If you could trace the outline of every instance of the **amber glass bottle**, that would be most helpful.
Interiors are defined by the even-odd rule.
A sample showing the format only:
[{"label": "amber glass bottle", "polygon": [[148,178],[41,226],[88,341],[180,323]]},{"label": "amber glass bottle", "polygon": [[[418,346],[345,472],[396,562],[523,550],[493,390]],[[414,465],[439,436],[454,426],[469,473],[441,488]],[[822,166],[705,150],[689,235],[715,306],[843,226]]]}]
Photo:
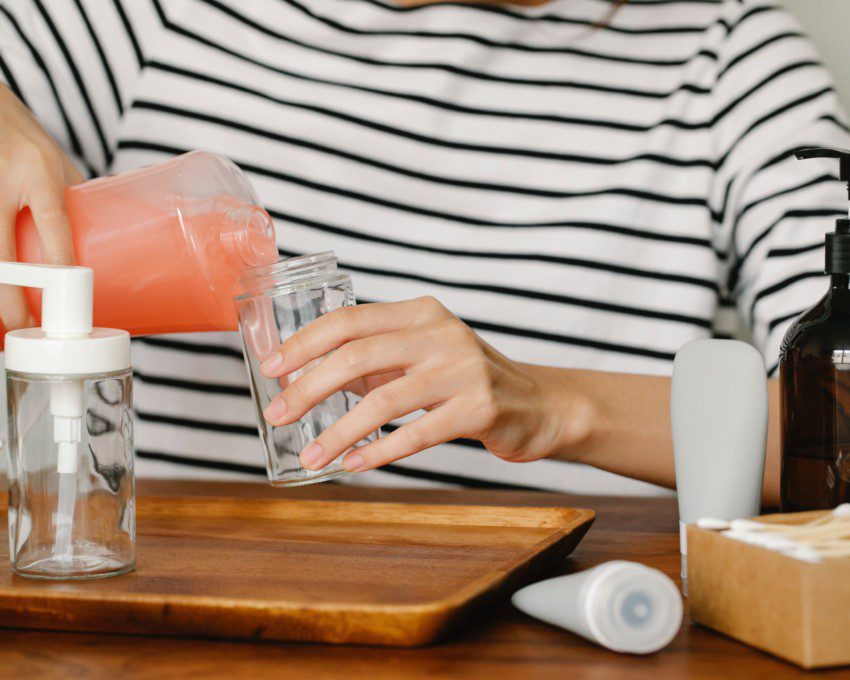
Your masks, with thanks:
[{"label": "amber glass bottle", "polygon": [[782,400],[782,439],[781,508],[783,512],[832,508],[843,502],[850,502],[850,277],[845,274],[833,274],[829,292],[816,306],[797,321],[785,337],[780,362],[780,377]]},{"label": "amber glass bottle", "polygon": [[[781,508],[783,512],[833,508],[850,500],[850,219],[841,219],[836,222],[836,231],[826,236],[826,273],[831,276],[829,291],[812,309],[802,315],[789,329],[783,341],[780,358],[782,464],[781,469]],[[808,149],[797,154],[799,158],[826,157],[840,158],[841,163],[841,180],[850,178],[850,152],[836,149]]]}]

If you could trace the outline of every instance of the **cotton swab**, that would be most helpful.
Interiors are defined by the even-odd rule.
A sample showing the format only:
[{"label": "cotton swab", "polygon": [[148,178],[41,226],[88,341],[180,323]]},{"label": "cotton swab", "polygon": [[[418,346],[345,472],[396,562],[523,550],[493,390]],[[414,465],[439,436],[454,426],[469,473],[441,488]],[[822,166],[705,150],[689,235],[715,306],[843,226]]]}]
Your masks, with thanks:
[{"label": "cotton swab", "polygon": [[830,558],[850,557],[850,504],[842,504],[832,511],[803,524],[788,525],[748,519],[735,519],[728,523],[708,518],[697,523],[701,528],[719,530],[728,538],[781,553],[795,559],[815,563]]}]

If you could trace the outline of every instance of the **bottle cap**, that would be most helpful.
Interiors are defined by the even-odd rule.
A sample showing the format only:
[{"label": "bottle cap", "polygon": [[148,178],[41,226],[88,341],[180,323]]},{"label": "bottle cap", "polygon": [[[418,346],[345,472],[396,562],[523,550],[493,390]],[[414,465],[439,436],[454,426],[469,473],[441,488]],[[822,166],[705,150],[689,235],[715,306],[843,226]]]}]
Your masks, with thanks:
[{"label": "bottle cap", "polygon": [[652,653],[666,646],[678,632],[683,614],[682,600],[674,583],[660,571],[642,565],[621,561],[608,562],[598,573],[598,577],[590,582],[585,603],[588,625],[599,643],[615,651],[638,654]]}]

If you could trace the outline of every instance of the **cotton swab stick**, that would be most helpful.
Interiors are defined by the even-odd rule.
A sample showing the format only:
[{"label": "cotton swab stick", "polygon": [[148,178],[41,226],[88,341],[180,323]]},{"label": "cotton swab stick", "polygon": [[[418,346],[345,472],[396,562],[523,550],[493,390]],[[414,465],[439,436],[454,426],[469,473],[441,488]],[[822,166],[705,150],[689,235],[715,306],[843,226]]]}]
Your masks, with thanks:
[{"label": "cotton swab stick", "polygon": [[[747,519],[735,519],[728,523],[729,528],[721,532],[724,536],[741,542],[775,551],[800,560],[816,563],[826,558],[850,557],[850,504],[842,504],[832,511],[804,524],[786,525]],[[702,528],[713,529],[723,529],[722,525],[709,519],[699,524]]]},{"label": "cotton swab stick", "polygon": [[699,528],[713,531],[728,530],[731,526],[729,521],[710,517],[706,517],[704,518],[700,518],[696,523]]}]

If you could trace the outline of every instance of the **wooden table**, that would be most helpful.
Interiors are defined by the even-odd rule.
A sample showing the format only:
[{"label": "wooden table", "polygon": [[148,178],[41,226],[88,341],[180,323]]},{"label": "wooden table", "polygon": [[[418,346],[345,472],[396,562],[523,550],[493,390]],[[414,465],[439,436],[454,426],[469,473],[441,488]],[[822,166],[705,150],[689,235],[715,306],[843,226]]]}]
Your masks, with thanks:
[{"label": "wooden table", "polygon": [[[804,674],[792,666],[709,631],[686,623],[673,643],[662,652],[648,657],[625,656],[604,650],[566,632],[532,620],[506,604],[469,625],[466,630],[449,641],[430,648],[399,649],[185,639],[0,630],[0,678],[214,678],[366,678],[370,680],[442,677],[502,679],[563,678],[768,678],[772,680]],[[613,559],[629,559],[658,568],[678,581],[679,561],[676,505],[672,499],[638,499],[488,491],[442,491],[370,489],[326,484],[294,490],[279,490],[264,485],[186,482],[139,482],[139,494],[277,497],[285,495],[323,499],[372,500],[519,505],[568,505],[594,508],[598,520],[560,572],[569,573]],[[850,671],[819,672],[818,677],[850,677]]]}]

